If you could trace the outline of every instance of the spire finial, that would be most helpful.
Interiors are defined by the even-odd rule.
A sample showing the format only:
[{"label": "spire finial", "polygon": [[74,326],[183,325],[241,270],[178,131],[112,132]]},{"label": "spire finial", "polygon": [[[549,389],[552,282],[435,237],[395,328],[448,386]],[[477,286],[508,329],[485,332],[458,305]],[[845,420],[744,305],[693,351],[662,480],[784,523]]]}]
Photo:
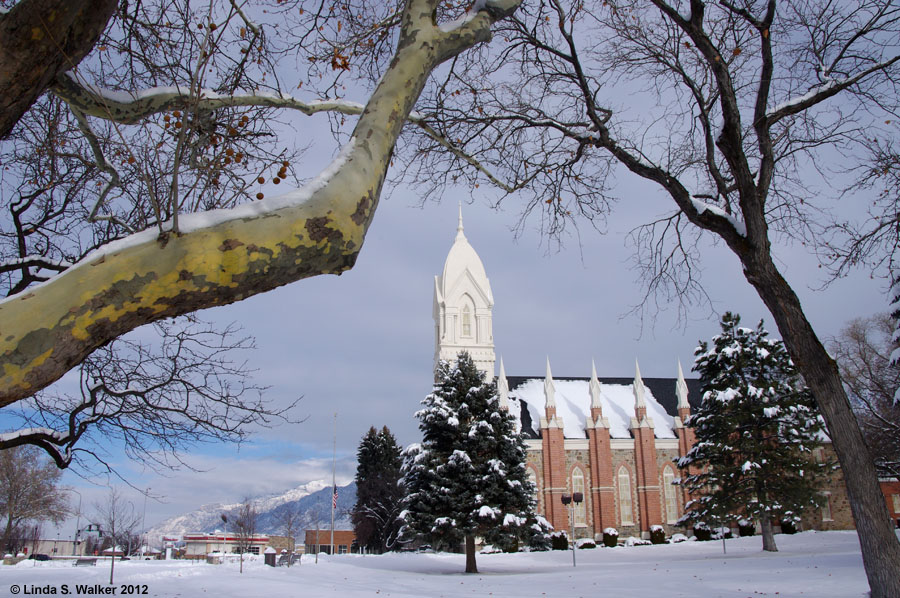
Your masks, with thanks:
[{"label": "spire finial", "polygon": [[691,409],[688,400],[688,391],[686,382],[683,373],[682,366],[679,358],[678,363],[678,377],[676,383],[676,395],[678,399],[677,406],[678,409]]},{"label": "spire finial", "polygon": [[497,380],[497,387],[499,399],[501,407],[508,409],[509,405],[508,397],[509,391],[508,381],[507,380],[502,356],[501,355],[499,373]]},{"label": "spire finial", "polygon": [[462,203],[460,199],[459,206],[458,226],[457,231],[457,238],[464,237],[464,230],[462,212]]},{"label": "spire finial", "polygon": [[646,408],[644,388],[637,359],[635,361],[635,377],[633,385],[633,391],[635,398],[635,408]]},{"label": "spire finial", "polygon": [[553,384],[553,380],[550,366],[549,357],[547,357],[546,374],[544,383],[545,399],[545,403],[546,407],[556,407],[555,402],[555,388]]},{"label": "spire finial", "polygon": [[589,387],[591,399],[591,408],[601,408],[601,388],[597,377],[595,364],[592,358],[592,370]]}]

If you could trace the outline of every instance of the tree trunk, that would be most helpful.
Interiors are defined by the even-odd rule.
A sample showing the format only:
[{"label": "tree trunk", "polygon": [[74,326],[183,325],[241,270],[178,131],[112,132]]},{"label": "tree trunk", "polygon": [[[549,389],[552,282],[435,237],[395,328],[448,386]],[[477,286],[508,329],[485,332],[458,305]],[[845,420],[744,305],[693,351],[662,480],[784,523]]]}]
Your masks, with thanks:
[{"label": "tree trunk", "polygon": [[15,557],[15,553],[13,550],[11,539],[11,535],[13,528],[13,517],[11,511],[8,515],[3,537],[3,545],[2,547],[4,552],[11,552]]},{"label": "tree trunk", "polygon": [[466,566],[465,573],[478,573],[476,562],[475,541],[475,537],[472,535],[466,535],[465,540]]},{"label": "tree trunk", "polygon": [[773,316],[791,357],[813,394],[824,418],[843,473],[852,512],[858,532],[864,565],[873,598],[897,598],[900,594],[900,545],[894,532],[872,460],[842,385],[837,365],[827,352],[803,312],[799,299],[774,265],[770,254],[764,251],[744,253],[741,257],[746,278],[753,285]]},{"label": "tree trunk", "polygon": [[[334,162],[335,171],[299,193],[283,196],[284,201],[257,202],[218,212],[212,224],[206,215],[186,214],[181,217],[178,234],[148,230],[102,248],[52,280],[0,302],[0,408],[31,395],[55,381],[84,360],[95,349],[141,325],[169,317],[229,303],[305,278],[323,274],[339,274],[353,267],[376,210],[396,141],[430,73],[437,65],[481,41],[490,40],[490,24],[516,10],[517,0],[492,0],[472,18],[447,32],[433,25],[433,1],[408,0],[396,53],[370,98],[339,161]],[[3,39],[0,34],[0,70],[4,67]],[[7,18],[0,18],[0,33]]]},{"label": "tree trunk", "polygon": [[112,529],[112,545],[111,562],[110,577],[109,584],[112,585],[114,584],[114,570],[115,560],[116,538],[115,527],[113,524]]},{"label": "tree trunk", "polygon": [[5,15],[0,15],[0,138],[4,138],[20,118],[43,93],[59,74],[74,69],[91,50],[118,6],[117,0],[22,0]]},{"label": "tree trunk", "polygon": [[775,540],[773,528],[770,517],[764,515],[760,518],[763,546],[763,551],[776,552],[778,551]]}]

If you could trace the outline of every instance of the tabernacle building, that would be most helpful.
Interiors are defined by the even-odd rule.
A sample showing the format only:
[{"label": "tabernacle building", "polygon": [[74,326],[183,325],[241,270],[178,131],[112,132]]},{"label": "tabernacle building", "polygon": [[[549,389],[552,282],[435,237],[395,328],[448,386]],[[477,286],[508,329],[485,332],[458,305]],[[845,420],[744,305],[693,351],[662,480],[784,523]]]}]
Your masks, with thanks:
[{"label": "tabernacle building", "polygon": [[[662,526],[668,534],[686,531],[674,526],[689,499],[683,488],[674,484],[679,475],[675,462],[689,451],[696,439],[687,422],[693,406],[700,404],[700,380],[684,378],[681,363],[673,364],[676,378],[642,378],[637,361],[634,374],[627,377],[599,377],[592,363],[589,376],[553,378],[549,358],[543,376],[507,376],[502,358],[495,376],[501,403],[517,418],[528,445],[528,472],[537,489],[538,511],[558,530],[570,529],[569,508],[562,504],[561,495],[582,492],[584,501],[572,509],[576,537],[599,537],[606,527],[616,528],[622,536],[648,536],[652,525]],[[455,359],[460,351],[468,351],[479,369],[494,378],[496,362],[492,323],[494,299],[483,262],[465,237],[461,209],[456,236],[440,275],[435,277],[433,312],[435,331],[434,361]],[[854,527],[842,479],[839,471],[822,493],[829,499],[819,512],[806,514],[803,527],[820,529],[850,529]],[[816,457],[823,459],[832,451],[828,444]],[[587,374],[587,360],[577,368]]]}]

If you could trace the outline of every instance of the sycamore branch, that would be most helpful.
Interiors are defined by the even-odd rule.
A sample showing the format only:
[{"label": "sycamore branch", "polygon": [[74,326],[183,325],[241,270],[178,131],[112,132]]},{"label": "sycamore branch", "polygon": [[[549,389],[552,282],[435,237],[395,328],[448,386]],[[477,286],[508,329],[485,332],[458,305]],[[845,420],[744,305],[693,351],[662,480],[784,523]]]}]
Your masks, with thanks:
[{"label": "sycamore branch", "polygon": [[201,112],[233,107],[265,107],[296,110],[308,115],[324,112],[335,112],[350,115],[361,114],[366,105],[340,100],[316,100],[307,102],[288,95],[272,93],[220,94],[208,89],[200,90],[199,97],[187,86],[160,87],[130,92],[121,92],[84,84],[70,73],[65,73],[58,78],[52,90],[55,95],[83,114],[123,124],[135,124],[153,115],[173,110],[193,108]]},{"label": "sycamore branch", "polygon": [[[81,120],[87,115],[123,124],[133,124],[159,113],[178,109],[183,110],[190,108],[203,112],[229,107],[264,107],[296,110],[308,116],[324,112],[360,116],[366,108],[366,104],[345,100],[321,100],[305,101],[285,94],[219,94],[211,90],[200,90],[199,97],[188,87],[182,86],[153,88],[125,93],[82,84],[70,72],[60,77],[53,89],[54,94],[69,105],[89,140],[93,139],[88,125]],[[423,115],[413,112],[407,120],[419,127],[427,136],[486,176],[493,184],[509,193],[519,190],[523,185],[510,185],[501,180],[476,159],[430,126]],[[102,154],[92,141],[91,145],[100,167],[113,178],[104,188],[92,214],[92,219],[111,188],[116,185],[117,175],[102,158]]]},{"label": "sycamore branch", "polygon": [[900,55],[876,64],[850,77],[840,80],[831,79],[822,85],[814,88],[802,96],[795,98],[776,107],[765,117],[769,127],[782,119],[802,112],[834,96],[859,82],[871,74],[884,71],[900,60]]},{"label": "sycamore branch", "polygon": [[[431,71],[441,62],[490,37],[490,26],[519,5],[513,0],[491,0],[454,27],[438,27],[433,20],[435,0],[409,0],[396,54],[372,95],[348,142],[332,165],[306,187],[277,197],[225,210],[185,215],[179,221],[178,235],[147,230],[103,247],[54,279],[0,303],[0,407],[29,396],[58,379],[98,347],[143,324],[213,306],[230,303],[313,275],[342,273],[354,265],[375,212],[394,145]],[[87,113],[90,101],[77,107]]]}]

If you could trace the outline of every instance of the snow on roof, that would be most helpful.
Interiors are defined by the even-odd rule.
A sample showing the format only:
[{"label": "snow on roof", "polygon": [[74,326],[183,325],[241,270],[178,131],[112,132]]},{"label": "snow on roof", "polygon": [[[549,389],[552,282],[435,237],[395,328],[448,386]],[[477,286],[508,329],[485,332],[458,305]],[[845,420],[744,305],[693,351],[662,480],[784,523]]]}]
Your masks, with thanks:
[{"label": "snow on roof", "polygon": [[[563,418],[564,438],[586,438],[585,424],[590,412],[591,399],[588,380],[576,380],[554,379],[556,409],[557,415]],[[604,417],[608,419],[611,438],[630,438],[631,419],[634,415],[634,403],[633,384],[616,384],[600,383],[602,412]],[[529,378],[509,391],[510,396],[517,398],[525,403],[535,428],[545,412],[544,378]],[[650,389],[644,385],[647,414],[653,422],[656,438],[675,438],[673,417],[669,415],[653,395]]]}]

